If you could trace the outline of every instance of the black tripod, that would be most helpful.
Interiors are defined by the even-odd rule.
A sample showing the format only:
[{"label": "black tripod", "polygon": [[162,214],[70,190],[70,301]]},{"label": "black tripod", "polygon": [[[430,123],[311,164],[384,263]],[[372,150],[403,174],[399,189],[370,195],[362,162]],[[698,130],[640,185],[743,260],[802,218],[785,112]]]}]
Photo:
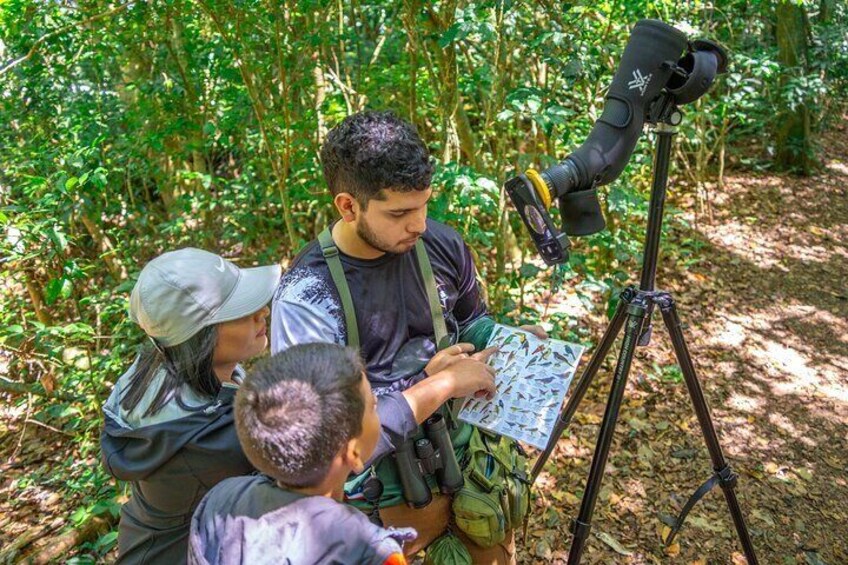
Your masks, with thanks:
[{"label": "black tripod", "polygon": [[639,288],[629,287],[621,293],[615,314],[563,411],[544,451],[533,467],[531,483],[537,478],[562,433],[568,426],[587,390],[623,326],[624,335],[586,487],[577,519],[572,522],[573,540],[569,554],[568,565],[579,564],[591,527],[591,522],[636,345],[648,345],[652,334],[651,315],[657,306],[670,335],[675,354],[686,383],[712,463],[714,475],[696,491],[684,507],[665,543],[670,544],[694,504],[716,484],[721,486],[748,563],[754,565],[758,562],[734,489],[737,478],[724,458],[694,366],[682,332],[682,327],[673,298],[668,292],[654,290],[655,278],[672,140],[682,116],[670,97],[659,102],[656,118],[646,120],[653,125],[657,136],[653,181],[646,240]]}]

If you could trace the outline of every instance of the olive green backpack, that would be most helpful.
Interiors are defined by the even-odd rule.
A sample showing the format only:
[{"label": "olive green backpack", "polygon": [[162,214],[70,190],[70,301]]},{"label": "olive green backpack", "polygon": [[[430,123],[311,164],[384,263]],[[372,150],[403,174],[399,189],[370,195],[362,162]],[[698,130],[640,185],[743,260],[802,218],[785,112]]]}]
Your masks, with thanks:
[{"label": "olive green backpack", "polygon": [[453,510],[456,526],[477,544],[485,548],[492,547],[504,541],[507,532],[521,527],[529,509],[530,495],[530,483],[527,470],[528,459],[517,443],[509,438],[498,436],[475,427],[461,465],[466,482],[462,489],[454,495]]}]

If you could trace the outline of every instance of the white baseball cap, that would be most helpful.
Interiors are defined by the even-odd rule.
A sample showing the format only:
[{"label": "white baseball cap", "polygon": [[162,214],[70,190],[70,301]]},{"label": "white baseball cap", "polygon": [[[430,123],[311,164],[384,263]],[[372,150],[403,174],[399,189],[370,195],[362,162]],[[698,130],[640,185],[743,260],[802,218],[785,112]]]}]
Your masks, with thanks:
[{"label": "white baseball cap", "polygon": [[195,248],[185,248],[163,254],[149,262],[143,269],[131,294],[130,303],[130,317],[159,345],[168,347],[180,344],[205,327],[241,318],[256,312],[269,303],[276,289],[281,273],[280,265],[242,269],[215,254]]}]

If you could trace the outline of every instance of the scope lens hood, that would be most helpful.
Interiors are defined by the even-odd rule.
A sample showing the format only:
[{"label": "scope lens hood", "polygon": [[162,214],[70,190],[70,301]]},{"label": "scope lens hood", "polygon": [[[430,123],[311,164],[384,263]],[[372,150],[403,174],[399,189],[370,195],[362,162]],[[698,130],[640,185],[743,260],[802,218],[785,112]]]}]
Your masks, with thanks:
[{"label": "scope lens hood", "polygon": [[560,197],[560,212],[564,230],[568,236],[581,236],[590,235],[602,231],[605,227],[605,220],[603,216],[598,198],[597,188],[568,193]]},{"label": "scope lens hood", "polygon": [[673,75],[668,82],[668,91],[673,95],[676,104],[685,104],[695,101],[708,91],[716,76],[718,65],[718,59],[713,51],[694,51],[687,54],[678,62],[678,66],[684,69],[689,74],[684,78],[680,75]]},{"label": "scope lens hood", "polygon": [[717,70],[717,74],[722,74],[726,73],[729,62],[729,57],[725,48],[719,43],[715,41],[707,39],[697,39],[692,42],[691,47],[692,51],[710,51],[714,53],[718,61]]}]

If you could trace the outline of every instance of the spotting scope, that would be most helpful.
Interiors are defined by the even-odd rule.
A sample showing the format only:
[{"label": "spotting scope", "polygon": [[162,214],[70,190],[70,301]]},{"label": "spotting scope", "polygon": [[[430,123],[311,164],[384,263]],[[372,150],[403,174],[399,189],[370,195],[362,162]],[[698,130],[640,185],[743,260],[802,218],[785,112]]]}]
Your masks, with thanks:
[{"label": "spotting scope", "polygon": [[[597,187],[611,182],[619,176],[628,162],[646,123],[654,123],[668,106],[686,104],[695,100],[707,92],[717,75],[726,71],[727,56],[723,48],[715,42],[701,39],[690,42],[684,33],[658,20],[640,20],[634,27],[606,96],[604,108],[584,143],[559,163],[543,171],[529,169],[506,182],[505,188],[545,262],[550,266],[568,261],[569,236],[585,236],[604,230],[605,223],[598,199]],[[559,204],[562,232],[557,228],[547,211],[555,204]]]}]

